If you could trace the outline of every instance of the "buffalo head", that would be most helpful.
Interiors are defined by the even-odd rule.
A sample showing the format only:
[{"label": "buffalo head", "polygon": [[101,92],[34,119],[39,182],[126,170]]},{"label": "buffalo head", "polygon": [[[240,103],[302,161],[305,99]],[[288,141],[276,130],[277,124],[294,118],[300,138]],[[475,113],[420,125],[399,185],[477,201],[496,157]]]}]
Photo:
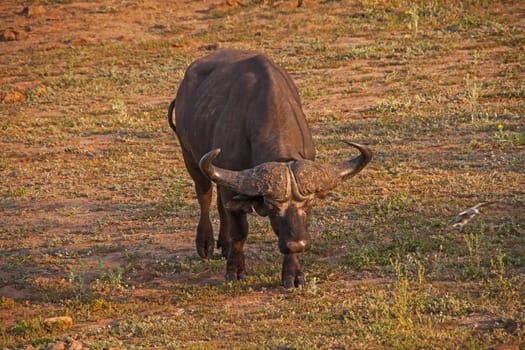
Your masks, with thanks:
[{"label": "buffalo head", "polygon": [[226,206],[229,210],[241,210],[245,212],[251,212],[253,208],[259,215],[269,216],[272,228],[279,238],[279,249],[284,254],[300,253],[308,250],[311,245],[311,238],[308,229],[309,214],[313,199],[320,196],[334,188],[343,181],[353,176],[363,169],[373,157],[370,149],[363,145],[351,142],[345,142],[361,151],[360,155],[352,159],[333,164],[326,164],[304,159],[290,162],[267,162],[251,168],[240,171],[236,171],[220,168],[211,164],[221,151],[220,149],[213,150],[204,155],[199,162],[200,169],[208,178],[217,184],[238,193]]}]

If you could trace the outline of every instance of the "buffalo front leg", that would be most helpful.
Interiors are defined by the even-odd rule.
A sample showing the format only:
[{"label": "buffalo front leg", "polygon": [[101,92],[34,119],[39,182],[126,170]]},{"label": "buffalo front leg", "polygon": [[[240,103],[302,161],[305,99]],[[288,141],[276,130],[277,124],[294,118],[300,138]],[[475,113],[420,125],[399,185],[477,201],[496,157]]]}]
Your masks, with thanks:
[{"label": "buffalo front leg", "polygon": [[228,281],[242,280],[247,278],[245,266],[244,247],[248,232],[248,225],[245,213],[231,212],[227,211],[229,224],[231,243],[227,258],[227,265],[225,279]]},{"label": "buffalo front leg", "polygon": [[196,244],[197,251],[200,257],[207,259],[212,258],[214,247],[214,243],[213,230],[209,214],[212,195],[212,188],[210,182],[203,182],[195,185],[200,209],[200,219],[197,227]]},{"label": "buffalo front leg", "polygon": [[302,273],[297,255],[293,253],[291,254],[285,254],[284,256],[282,268],[282,282],[284,287],[287,288],[305,286],[305,280],[303,272]]}]

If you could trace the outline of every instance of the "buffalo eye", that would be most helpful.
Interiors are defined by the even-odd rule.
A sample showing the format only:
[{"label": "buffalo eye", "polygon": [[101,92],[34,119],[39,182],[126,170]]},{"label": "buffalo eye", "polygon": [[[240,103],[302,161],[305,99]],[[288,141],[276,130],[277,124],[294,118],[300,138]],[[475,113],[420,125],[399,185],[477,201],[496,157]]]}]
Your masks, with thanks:
[{"label": "buffalo eye", "polygon": [[270,211],[271,215],[281,215],[285,206],[285,203],[270,199],[264,198],[264,203],[268,210]]},{"label": "buffalo eye", "polygon": [[266,207],[269,211],[274,212],[278,211],[278,207],[273,203],[268,201],[264,201],[266,202],[264,203]]}]

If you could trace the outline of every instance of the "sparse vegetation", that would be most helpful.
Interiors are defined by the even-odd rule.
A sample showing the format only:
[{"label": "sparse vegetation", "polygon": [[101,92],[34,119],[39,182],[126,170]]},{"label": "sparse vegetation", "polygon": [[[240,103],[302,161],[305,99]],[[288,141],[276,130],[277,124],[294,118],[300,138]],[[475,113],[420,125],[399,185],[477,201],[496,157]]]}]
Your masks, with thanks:
[{"label": "sparse vegetation", "polygon": [[499,147],[503,148],[523,146],[523,137],[522,133],[518,132],[504,131],[502,124],[498,124],[498,130],[495,134],[495,138]]},{"label": "sparse vegetation", "polygon": [[[80,2],[73,0],[46,0],[32,16],[21,14],[22,6],[7,1],[0,4],[0,35],[0,59],[0,304],[0,349],[18,349],[30,344],[37,350],[72,336],[92,349],[195,348],[258,348],[283,349],[384,348],[475,349],[507,344],[525,347],[525,239],[524,148],[525,118],[523,1],[374,0],[305,1],[299,9],[295,0],[251,1],[126,2]],[[373,162],[361,174],[337,188],[315,207],[310,227],[315,246],[300,257],[308,283],[303,289],[284,290],[280,285],[281,256],[268,220],[251,216],[246,256],[250,276],[245,282],[223,283],[225,264],[218,254],[208,262],[197,257],[194,245],[198,208],[176,139],[166,121],[167,108],[189,63],[221,46],[262,50],[290,72],[297,84],[321,162],[349,157],[343,139],[368,143],[375,153]],[[459,232],[446,227],[455,214],[479,201],[498,201]],[[72,317],[73,328],[51,327],[44,320],[56,316]],[[212,219],[217,235],[218,217],[214,211]],[[50,24],[47,18],[62,18]]]}]

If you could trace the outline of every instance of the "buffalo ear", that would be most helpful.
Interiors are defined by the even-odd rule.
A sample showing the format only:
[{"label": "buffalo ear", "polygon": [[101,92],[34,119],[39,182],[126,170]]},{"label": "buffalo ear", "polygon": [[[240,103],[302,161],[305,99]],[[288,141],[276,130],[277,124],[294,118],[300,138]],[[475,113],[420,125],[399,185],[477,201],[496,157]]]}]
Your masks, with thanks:
[{"label": "buffalo ear", "polygon": [[239,196],[236,196],[225,204],[226,209],[231,211],[235,211],[239,212],[240,211],[244,213],[252,213],[253,211],[251,202],[248,200],[235,198]]},{"label": "buffalo ear", "polygon": [[258,215],[265,217],[269,215],[273,209],[265,202],[263,197],[260,197],[258,200],[253,203],[253,206]]},{"label": "buffalo ear", "polygon": [[263,197],[252,197],[241,195],[236,195],[231,200],[226,203],[225,208],[232,211],[240,211],[246,213],[252,213],[254,208],[258,215],[263,216],[267,216],[271,213],[272,208],[268,206],[265,202]]}]

